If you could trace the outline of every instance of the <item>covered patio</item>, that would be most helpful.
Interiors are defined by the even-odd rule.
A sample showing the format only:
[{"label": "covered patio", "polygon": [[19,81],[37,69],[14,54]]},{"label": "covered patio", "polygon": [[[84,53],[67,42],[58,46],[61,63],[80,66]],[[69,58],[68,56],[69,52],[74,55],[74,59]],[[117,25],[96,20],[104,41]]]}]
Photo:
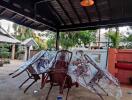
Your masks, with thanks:
[{"label": "covered patio", "polygon": [[[0,18],[6,19],[15,22],[15,23],[29,27],[33,29],[44,31],[44,30],[48,30],[56,32],[56,50],[59,50],[59,33],[62,32],[76,31],[85,30],[92,30],[101,28],[116,27],[128,25],[132,25],[132,11],[131,13],[132,5],[131,7],[132,1],[130,0],[93,0],[94,2],[93,6],[85,7],[80,4],[82,0],[29,0],[1,0],[0,3]],[[18,95],[18,100],[29,99],[29,100],[33,98],[35,100],[42,100],[44,95],[46,94],[42,91],[38,91],[38,83],[34,86],[33,90],[37,90],[37,92],[36,93],[28,94],[28,93],[25,95],[21,93],[16,90],[16,84],[17,82],[21,82],[17,80],[17,78],[15,83],[5,76],[11,71],[9,70],[4,69],[7,74],[6,74],[2,72],[2,77],[1,77],[6,83],[6,87],[5,84],[0,84],[2,89],[5,92],[1,92],[0,97],[4,100],[10,99],[14,100]],[[81,87],[77,89],[78,91],[79,92],[75,91],[76,89],[71,90],[71,93],[69,97],[69,100],[97,100],[96,96],[94,94],[86,92],[84,91],[86,90]],[[122,87],[123,91],[123,95],[122,100],[131,100],[132,96],[131,90],[130,88]],[[52,92],[51,97],[48,99],[53,100],[56,96],[57,95],[55,92],[57,90],[53,90],[54,92]],[[12,95],[12,93],[7,96],[2,95],[7,93],[9,88],[10,88],[11,91],[15,91]],[[104,100],[113,100],[113,98],[104,96]],[[45,88],[49,87],[47,84]],[[11,66],[15,66],[17,65],[13,65]]]}]

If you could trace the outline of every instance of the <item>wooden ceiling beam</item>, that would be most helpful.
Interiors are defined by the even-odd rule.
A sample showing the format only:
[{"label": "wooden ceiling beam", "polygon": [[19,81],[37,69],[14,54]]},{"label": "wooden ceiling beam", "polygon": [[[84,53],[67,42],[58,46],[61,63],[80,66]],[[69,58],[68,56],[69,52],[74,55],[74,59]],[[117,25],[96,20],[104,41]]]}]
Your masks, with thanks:
[{"label": "wooden ceiling beam", "polygon": [[55,12],[56,15],[63,24],[66,25],[65,21],[63,19],[59,13],[57,11],[52,5],[53,4],[49,3],[50,8],[54,11],[52,12]]},{"label": "wooden ceiling beam", "polygon": [[6,12],[6,8],[4,8],[0,11],[0,15],[2,15]]},{"label": "wooden ceiling beam", "polygon": [[58,29],[63,30],[77,29],[78,31],[78,28],[85,28],[90,27],[88,28],[92,27],[90,28],[96,27],[100,27],[113,26],[127,25],[128,23],[128,25],[131,24],[132,24],[132,17],[130,18],[123,18],[110,20],[100,21],[89,23],[76,24],[72,25],[68,25],[62,26]]},{"label": "wooden ceiling beam", "polygon": [[94,0],[95,4],[95,7],[99,21],[103,20],[101,18],[101,13],[97,4],[97,1],[99,0]]},{"label": "wooden ceiling beam", "polygon": [[61,7],[65,14],[72,24],[74,24],[73,20],[72,19],[68,13],[59,0],[56,0],[60,7]]},{"label": "wooden ceiling beam", "polygon": [[27,18],[23,17],[20,22],[23,23],[25,19],[26,21],[26,19]]},{"label": "wooden ceiling beam", "polygon": [[[56,27],[61,24],[60,20],[59,20],[57,16],[56,18],[56,15],[54,11],[53,11],[49,5],[51,3],[48,1],[52,1],[50,0],[41,0],[37,2],[35,2],[34,7],[34,15],[35,19],[37,16],[35,16],[39,14],[40,19],[42,16],[42,20],[44,17],[44,20],[50,22],[50,23],[55,25]],[[42,5],[43,3],[43,8],[39,9],[38,9],[36,8],[42,7],[41,5]],[[40,10],[41,13],[38,13],[38,10]],[[41,9],[42,9],[42,10],[41,11]],[[48,12],[47,13],[47,11],[48,11]],[[45,12],[45,13],[44,14],[44,12]],[[53,18],[53,16],[54,16],[54,17]]]},{"label": "wooden ceiling beam", "polygon": [[1,6],[15,13],[17,13],[21,16],[25,16],[29,19],[35,22],[37,22],[41,23],[46,26],[52,28],[53,30],[57,30],[56,29],[55,25],[52,24],[46,21],[41,19],[42,18],[38,18],[34,19],[34,17],[33,13],[28,13],[24,11],[22,10],[24,9],[19,9],[6,2],[2,0],[0,0],[0,6]]},{"label": "wooden ceiling beam", "polygon": [[78,13],[73,4],[71,0],[68,0],[69,4],[70,4],[73,11],[77,17],[80,23],[82,23],[82,21]]},{"label": "wooden ceiling beam", "polygon": [[14,19],[17,15],[17,13],[14,13],[10,18],[10,19]]},{"label": "wooden ceiling beam", "polygon": [[109,9],[109,14],[111,20],[112,18],[112,9],[111,5],[110,0],[107,0],[107,2]]},{"label": "wooden ceiling beam", "polygon": [[89,14],[86,8],[83,7],[83,9],[88,19],[89,23],[91,23],[91,19]]},{"label": "wooden ceiling beam", "polygon": [[34,24],[33,20],[29,25],[30,26],[32,26]]}]

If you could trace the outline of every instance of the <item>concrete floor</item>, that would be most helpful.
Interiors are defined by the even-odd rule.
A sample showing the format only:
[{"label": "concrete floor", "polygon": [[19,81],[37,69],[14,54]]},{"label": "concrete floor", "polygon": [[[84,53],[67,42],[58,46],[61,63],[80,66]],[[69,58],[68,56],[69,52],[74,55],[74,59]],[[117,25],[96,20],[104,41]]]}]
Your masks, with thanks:
[{"label": "concrete floor", "polygon": [[[0,100],[45,100],[45,97],[49,88],[49,87],[47,84],[43,90],[39,90],[40,82],[38,82],[31,87],[27,92],[25,95],[23,92],[23,91],[28,84],[28,83],[24,85],[22,89],[18,89],[18,87],[22,81],[23,82],[26,78],[26,73],[24,73],[18,77],[13,79],[9,76],[7,75],[10,73],[14,71],[22,62],[23,61],[19,61],[15,60],[16,61],[11,61],[11,64],[6,64],[2,67],[0,67]],[[70,91],[69,95],[68,100],[100,100],[100,98],[96,95],[92,93],[90,93],[87,89],[81,88],[83,87],[75,88],[73,87]],[[123,92],[123,98],[122,96],[121,100],[132,100],[132,88],[123,86],[122,88]],[[51,92],[49,99],[50,100],[55,100],[59,93],[58,92],[58,88],[56,87],[54,87]],[[115,100],[114,98],[110,97],[104,96],[104,100]],[[34,89],[35,90],[39,91],[36,93],[34,93]],[[66,90],[64,93],[64,97],[66,94]],[[128,93],[129,92],[131,93]]]}]

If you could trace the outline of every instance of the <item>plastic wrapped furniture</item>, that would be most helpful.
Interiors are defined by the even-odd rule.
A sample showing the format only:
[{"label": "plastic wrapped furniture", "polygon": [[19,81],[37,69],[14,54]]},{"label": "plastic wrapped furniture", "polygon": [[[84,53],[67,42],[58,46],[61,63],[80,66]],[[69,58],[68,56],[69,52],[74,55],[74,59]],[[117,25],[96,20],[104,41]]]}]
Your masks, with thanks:
[{"label": "plastic wrapped furniture", "polygon": [[31,65],[28,69],[27,67],[27,70],[26,70],[28,74],[28,78],[18,87],[21,88],[29,79],[33,79],[33,81],[24,91],[25,94],[27,90],[36,82],[40,79],[39,73],[38,75],[37,73]]},{"label": "plastic wrapped furniture", "polygon": [[18,77],[20,75],[24,72],[27,72],[28,76],[28,78],[18,87],[21,88],[29,79],[33,79],[33,82],[24,90],[24,94],[29,88],[30,87],[41,78],[40,77],[39,75],[45,73],[45,71],[49,69],[50,65],[49,67],[50,64],[49,64],[54,57],[52,54],[51,56],[49,51],[41,51],[35,55],[30,59],[25,62],[16,70],[12,73],[8,74],[12,76],[12,78]]},{"label": "plastic wrapped furniture", "polygon": [[105,100],[103,98],[103,95],[110,96],[112,96],[117,99],[120,100],[120,98],[122,95],[121,89],[119,83],[116,78],[112,76],[109,72],[104,69],[101,68],[92,57],[88,55],[83,53],[83,51],[77,51],[76,56],[77,58],[72,61],[73,63],[70,64],[68,72],[69,76],[71,76],[71,77],[74,82],[78,82],[78,84],[88,89],[92,92],[97,94],[101,99],[101,100]]},{"label": "plastic wrapped furniture", "polygon": [[58,51],[56,55],[55,59],[50,70],[47,74],[47,77],[49,77],[49,79],[44,77],[45,80],[43,84],[47,83],[47,81],[49,82],[51,86],[50,87],[49,91],[47,95],[46,100],[48,100],[48,97],[53,86],[59,86],[60,95],[61,94],[63,94],[63,89],[69,88],[68,89],[66,99],[67,100],[68,95],[70,88],[74,85],[78,86],[77,85],[77,83],[72,83],[72,81],[71,77],[67,74],[68,72],[68,67],[70,63],[72,56],[72,52],[65,50],[60,50],[62,51]]}]

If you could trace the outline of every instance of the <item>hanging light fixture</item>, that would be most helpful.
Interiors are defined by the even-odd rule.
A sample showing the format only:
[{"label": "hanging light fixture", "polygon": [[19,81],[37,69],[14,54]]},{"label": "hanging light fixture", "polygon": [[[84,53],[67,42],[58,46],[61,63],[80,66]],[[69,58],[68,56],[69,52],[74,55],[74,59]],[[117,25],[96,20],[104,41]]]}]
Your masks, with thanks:
[{"label": "hanging light fixture", "polygon": [[80,5],[85,7],[94,5],[94,1],[92,0],[82,0],[80,4],[82,4]]}]

